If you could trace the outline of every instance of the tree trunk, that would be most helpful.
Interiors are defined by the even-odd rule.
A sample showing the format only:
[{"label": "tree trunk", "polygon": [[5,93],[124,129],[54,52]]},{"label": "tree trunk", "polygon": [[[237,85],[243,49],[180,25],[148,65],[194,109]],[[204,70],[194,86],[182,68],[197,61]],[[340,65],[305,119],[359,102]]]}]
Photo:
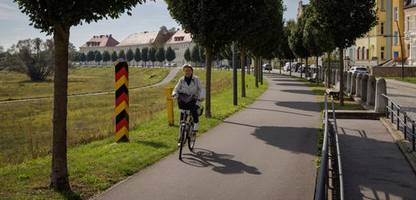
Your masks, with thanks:
[{"label": "tree trunk", "polygon": [[339,52],[340,66],[339,72],[340,90],[339,97],[340,105],[343,106],[344,104],[344,74],[343,76],[344,69],[344,65],[343,58],[344,54],[343,53],[343,49],[340,48]]},{"label": "tree trunk", "polygon": [[331,87],[331,73],[332,75],[331,70],[332,70],[331,67],[331,53],[329,52],[327,53],[328,57],[328,64],[327,68],[326,87],[329,88]]},{"label": "tree trunk", "polygon": [[[249,65],[247,62],[248,60],[252,61],[251,57],[250,59],[247,59],[248,56],[246,55],[245,59],[246,61],[246,66],[248,67],[247,70],[247,74],[249,74],[250,76],[251,72],[251,61]],[[244,53],[247,54],[247,52]]]},{"label": "tree trunk", "polygon": [[300,77],[303,78],[303,63],[302,65],[303,59],[301,58],[300,72]]},{"label": "tree trunk", "polygon": [[320,79],[319,81],[320,77],[319,79],[320,76],[319,71],[320,69],[318,63],[319,65],[319,58],[317,55],[316,57],[315,63],[316,67],[316,81],[319,85]]},{"label": "tree trunk", "polygon": [[51,177],[51,182],[50,184],[53,189],[64,192],[71,190],[68,178],[67,159],[67,101],[68,79],[68,50],[70,27],[65,27],[61,25],[54,25],[54,32],[55,56],[54,90],[53,124],[52,164]]},{"label": "tree trunk", "polygon": [[260,84],[263,85],[263,60],[264,59],[260,58],[259,65],[259,76]]},{"label": "tree trunk", "polygon": [[309,69],[308,62],[308,57],[306,57],[305,60],[305,69],[304,67],[305,73],[305,78],[308,78],[309,76],[309,71],[308,73]]},{"label": "tree trunk", "polygon": [[212,114],[211,116],[211,73],[212,55],[212,49],[209,47],[207,47],[206,50],[206,99],[205,104],[206,102],[206,108],[205,115],[207,118],[211,118]]},{"label": "tree trunk", "polygon": [[235,52],[236,48],[236,47],[235,43],[233,43],[232,50],[232,55],[233,79],[233,104],[234,106],[238,105],[238,98],[237,75],[238,75],[237,72],[236,54]]},{"label": "tree trunk", "polygon": [[258,58],[257,55],[254,59],[254,68],[255,84],[256,88],[260,87],[259,86],[258,84],[259,80],[258,65],[259,61],[258,62]]},{"label": "tree trunk", "polygon": [[246,58],[246,53],[244,48],[242,46],[240,49],[241,54],[240,52],[240,58],[241,74],[241,93],[242,97],[246,97],[246,93],[245,78],[245,74]]},{"label": "tree trunk", "polygon": [[290,67],[289,68],[290,70],[289,75],[292,76],[292,59],[289,60]]}]

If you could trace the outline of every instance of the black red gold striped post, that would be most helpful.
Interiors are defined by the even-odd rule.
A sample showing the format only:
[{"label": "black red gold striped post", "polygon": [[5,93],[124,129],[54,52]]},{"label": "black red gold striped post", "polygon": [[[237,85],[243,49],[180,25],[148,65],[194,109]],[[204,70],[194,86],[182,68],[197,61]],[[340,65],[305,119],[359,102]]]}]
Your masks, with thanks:
[{"label": "black red gold striped post", "polygon": [[116,142],[129,142],[128,132],[129,134],[129,120],[128,109],[129,105],[128,90],[128,66],[127,62],[118,62],[115,67],[115,79],[116,99],[115,104],[116,132],[115,136]]}]

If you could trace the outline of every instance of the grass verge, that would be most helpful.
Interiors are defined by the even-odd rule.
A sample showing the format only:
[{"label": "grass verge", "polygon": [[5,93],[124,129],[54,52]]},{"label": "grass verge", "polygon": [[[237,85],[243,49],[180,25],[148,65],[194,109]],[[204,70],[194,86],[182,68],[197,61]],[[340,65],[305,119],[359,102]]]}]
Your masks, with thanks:
[{"label": "grass verge", "polygon": [[[68,162],[71,186],[76,193],[75,197],[88,198],[108,188],[112,185],[118,182],[165,157],[176,150],[177,126],[171,127],[167,126],[167,117],[164,109],[152,115],[152,117],[136,125],[136,129],[132,130],[130,134],[131,143],[119,144],[115,144],[113,138],[108,138],[75,147],[69,149],[68,154]],[[67,197],[53,191],[48,188],[49,183],[50,163],[50,155],[32,160],[16,165],[9,165],[0,168],[0,197],[7,199],[65,199]],[[268,85],[267,81],[257,89],[250,84],[247,90],[247,97],[239,99],[239,106],[232,106],[231,72],[223,72],[213,71],[213,82],[212,111],[213,117],[209,119],[201,116],[200,132],[203,133],[219,124],[224,119],[239,110],[250,104],[260,95],[265,91]],[[247,83],[253,83],[254,81],[252,76],[247,76]],[[197,70],[196,74],[201,74],[205,71]],[[159,88],[159,93],[162,93]]]},{"label": "grass verge", "polygon": [[409,83],[416,84],[416,77],[406,77],[403,79],[400,77],[387,77],[387,79],[393,79],[395,80]]}]

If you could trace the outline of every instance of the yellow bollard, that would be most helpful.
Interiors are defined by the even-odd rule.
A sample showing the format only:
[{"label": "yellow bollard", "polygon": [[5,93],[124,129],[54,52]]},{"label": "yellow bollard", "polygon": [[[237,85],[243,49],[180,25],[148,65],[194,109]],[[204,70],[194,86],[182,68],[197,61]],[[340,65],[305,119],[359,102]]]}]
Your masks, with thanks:
[{"label": "yellow bollard", "polygon": [[167,110],[168,120],[169,126],[173,126],[174,124],[174,118],[173,105],[173,101],[172,94],[173,88],[171,87],[169,87],[165,89],[165,93],[167,102]]}]

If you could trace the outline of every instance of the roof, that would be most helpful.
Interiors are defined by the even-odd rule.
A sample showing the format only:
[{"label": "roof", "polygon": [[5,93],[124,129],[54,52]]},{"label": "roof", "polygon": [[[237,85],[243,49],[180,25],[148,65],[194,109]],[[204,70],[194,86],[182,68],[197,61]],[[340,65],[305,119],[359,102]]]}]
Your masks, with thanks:
[{"label": "roof", "polygon": [[152,44],[155,40],[158,34],[158,32],[150,32],[144,31],[146,32],[135,33],[128,36],[127,38],[120,42],[121,43],[117,46],[127,46],[145,44]]},{"label": "roof", "polygon": [[187,33],[186,34],[184,30],[180,30],[176,32],[167,42],[167,44],[171,44],[184,43],[192,42],[191,34]]},{"label": "roof", "polygon": [[115,39],[113,38],[111,34],[109,35],[94,35],[90,40],[85,43],[82,47],[113,47],[119,44],[119,42]]}]

